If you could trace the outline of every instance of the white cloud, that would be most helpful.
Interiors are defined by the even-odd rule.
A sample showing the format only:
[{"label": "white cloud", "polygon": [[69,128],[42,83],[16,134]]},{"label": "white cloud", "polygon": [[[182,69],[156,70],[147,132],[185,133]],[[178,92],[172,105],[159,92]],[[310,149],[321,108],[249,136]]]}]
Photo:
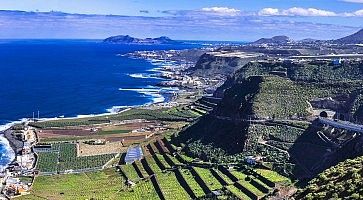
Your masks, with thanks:
[{"label": "white cloud", "polygon": [[363,3],[363,0],[341,0],[345,2],[356,3]]},{"label": "white cloud", "polygon": [[260,10],[257,14],[257,15],[262,16],[296,16],[315,17],[337,17],[335,16],[344,17],[363,17],[363,9],[351,12],[337,13],[332,11],[313,8],[312,8],[291,7],[293,8],[284,9],[270,8],[264,8]]},{"label": "white cloud", "polygon": [[264,8],[258,12],[258,15],[263,16],[279,15],[279,9],[275,8]]},{"label": "white cloud", "polygon": [[357,16],[363,16],[363,8],[362,10],[358,10],[353,13]]},{"label": "white cloud", "polygon": [[[354,23],[348,23],[337,25],[331,24],[324,24],[309,22],[297,22],[290,18],[259,17],[254,13],[246,16],[243,11],[235,17],[206,14],[200,10],[195,13],[187,12],[183,14],[157,17],[125,16],[84,15],[78,14],[40,13],[36,13],[12,11],[0,11],[0,38],[104,38],[111,35],[126,34],[132,35],[136,37],[157,37],[161,35],[166,35],[172,38],[177,39],[216,40],[242,40],[253,41],[262,37],[269,37],[282,34],[292,36],[296,39],[308,38],[325,39],[339,38],[357,30],[359,25],[353,26],[348,24],[356,24]],[[347,23],[351,21],[350,19],[346,19]]]},{"label": "white cloud", "polygon": [[305,8],[294,7],[282,11],[282,14],[290,16],[290,15],[295,16],[337,16],[337,14],[335,12],[324,10],[313,8],[309,8],[305,9]]},{"label": "white cloud", "polygon": [[239,15],[240,14],[240,10],[232,8],[224,7],[205,7],[207,8],[202,8],[201,10],[202,12],[206,12],[220,15],[233,16]]},{"label": "white cloud", "polygon": [[354,17],[355,16],[363,16],[363,9],[356,11],[352,13]]},{"label": "white cloud", "polygon": [[302,17],[363,17],[363,9],[355,11],[349,12],[335,12],[330,10],[326,10],[315,8],[311,8],[293,7],[285,9],[273,8],[270,7],[264,8],[256,12],[248,11],[242,11],[234,8],[222,7],[206,7],[201,9],[195,10],[171,10],[161,11],[162,13],[170,15],[179,16],[186,16],[199,18],[204,17],[208,18],[212,16],[216,17],[220,17],[235,18],[243,17],[264,16],[264,17],[269,16],[273,17],[276,16],[297,17],[301,16]]},{"label": "white cloud", "polygon": [[332,11],[324,10],[313,8],[307,8],[295,7],[291,7],[293,8],[285,9],[281,10],[276,8],[265,8],[259,11],[258,14],[258,15],[263,16],[325,16],[323,17],[330,16],[337,16],[338,14]]}]

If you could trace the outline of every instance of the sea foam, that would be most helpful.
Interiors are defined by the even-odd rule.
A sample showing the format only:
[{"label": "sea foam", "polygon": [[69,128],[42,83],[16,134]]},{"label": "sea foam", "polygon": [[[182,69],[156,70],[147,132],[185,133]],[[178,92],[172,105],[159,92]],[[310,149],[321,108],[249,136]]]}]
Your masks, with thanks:
[{"label": "sea foam", "polygon": [[164,78],[157,77],[156,74],[150,74],[140,73],[136,73],[134,74],[128,74],[130,77],[135,78],[150,79],[162,79]]},{"label": "sea foam", "polygon": [[0,135],[0,149],[2,150],[0,158],[0,171],[4,171],[4,170],[10,162],[11,163],[15,158],[15,153],[11,147],[8,140],[2,135]]},{"label": "sea foam", "polygon": [[178,88],[166,88],[168,87],[162,88],[151,86],[146,87],[148,88],[119,88],[120,91],[133,91],[146,96],[147,97],[148,97],[153,101],[149,103],[160,103],[165,101],[165,97],[161,94],[166,93],[171,93],[175,92],[179,90]]}]

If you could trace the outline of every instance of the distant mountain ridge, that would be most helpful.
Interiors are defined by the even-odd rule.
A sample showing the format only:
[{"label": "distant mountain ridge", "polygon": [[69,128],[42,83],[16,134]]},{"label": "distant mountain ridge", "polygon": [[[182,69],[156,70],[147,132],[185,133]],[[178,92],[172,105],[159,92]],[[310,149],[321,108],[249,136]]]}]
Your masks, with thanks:
[{"label": "distant mountain ridge", "polygon": [[144,39],[132,37],[128,35],[119,35],[115,36],[112,36],[105,39],[103,41],[107,43],[127,44],[172,44],[181,43],[178,41],[176,41],[169,38],[170,37],[163,36],[155,38],[146,38]]},{"label": "distant mountain ridge", "polygon": [[363,44],[363,29],[362,29],[357,32],[348,36],[335,40],[333,41],[336,43],[354,44]]},{"label": "distant mountain ridge", "polygon": [[[357,32],[339,39],[333,40],[318,40],[310,38],[305,39],[298,41],[296,41],[302,43],[321,42],[325,42],[341,44],[363,44],[363,29],[362,29]],[[259,39],[254,42],[250,43],[253,44],[273,44],[277,45],[282,44],[292,43],[296,42],[287,36],[281,35],[280,36],[276,36],[269,38],[263,38]]]},{"label": "distant mountain ridge", "polygon": [[255,44],[285,44],[291,42],[293,42],[293,40],[287,36],[281,35],[279,36],[275,36],[271,38],[262,38],[252,43]]}]

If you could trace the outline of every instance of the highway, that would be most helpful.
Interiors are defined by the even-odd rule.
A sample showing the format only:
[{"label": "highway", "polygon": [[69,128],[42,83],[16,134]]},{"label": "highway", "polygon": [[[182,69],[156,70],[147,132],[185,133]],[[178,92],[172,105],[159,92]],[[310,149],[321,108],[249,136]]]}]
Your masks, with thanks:
[{"label": "highway", "polygon": [[342,121],[338,120],[338,121],[321,117],[319,117],[319,122],[325,124],[332,126],[337,128],[344,129],[356,132],[363,133],[363,125],[353,123],[346,121]]}]

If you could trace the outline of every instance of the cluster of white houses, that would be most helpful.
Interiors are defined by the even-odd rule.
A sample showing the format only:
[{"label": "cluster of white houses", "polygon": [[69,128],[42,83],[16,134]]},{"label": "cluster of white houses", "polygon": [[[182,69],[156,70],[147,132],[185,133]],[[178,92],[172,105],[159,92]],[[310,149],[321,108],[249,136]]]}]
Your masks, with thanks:
[{"label": "cluster of white houses", "polygon": [[36,133],[34,129],[27,126],[25,126],[21,129],[13,130],[7,130],[10,136],[7,137],[12,137],[10,142],[16,142],[19,144],[23,143],[21,148],[19,145],[13,150],[16,150],[15,154],[15,158],[1,174],[1,178],[2,186],[0,199],[7,199],[14,196],[28,194],[34,179],[36,165],[36,156],[33,151],[33,147],[37,142],[37,138]]}]

